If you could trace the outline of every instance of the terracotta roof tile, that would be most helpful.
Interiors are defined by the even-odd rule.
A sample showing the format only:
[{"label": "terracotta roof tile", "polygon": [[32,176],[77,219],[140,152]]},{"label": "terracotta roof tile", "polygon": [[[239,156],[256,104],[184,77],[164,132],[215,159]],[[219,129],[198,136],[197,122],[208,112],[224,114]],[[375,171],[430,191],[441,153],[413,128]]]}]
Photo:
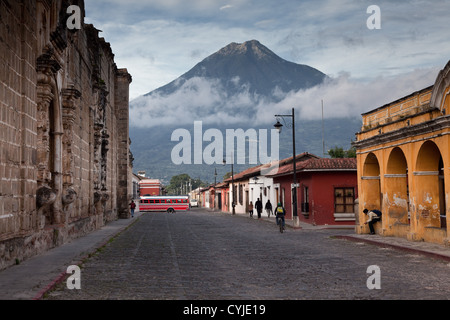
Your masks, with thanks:
[{"label": "terracotta roof tile", "polygon": [[[311,159],[303,161],[296,163],[297,172],[314,171],[337,171],[344,170],[357,171],[357,166],[356,159],[352,158],[333,159],[321,158],[319,159]],[[293,163],[281,167],[277,170],[273,170],[268,176],[274,177],[293,173]]]}]

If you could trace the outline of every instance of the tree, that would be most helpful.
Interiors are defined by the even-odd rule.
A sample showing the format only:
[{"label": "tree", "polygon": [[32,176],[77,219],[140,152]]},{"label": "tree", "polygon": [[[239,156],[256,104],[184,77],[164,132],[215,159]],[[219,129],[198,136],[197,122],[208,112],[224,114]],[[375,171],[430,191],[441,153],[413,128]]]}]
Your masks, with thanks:
[{"label": "tree", "polygon": [[341,147],[334,147],[328,151],[328,155],[332,158],[334,159],[337,158],[345,158],[345,152],[343,148]]},{"label": "tree", "polygon": [[226,173],[223,177],[223,180],[227,180],[227,179],[232,177],[232,172],[230,172]]},{"label": "tree", "polygon": [[332,158],[334,159],[339,158],[356,158],[356,148],[354,147],[346,151],[341,147],[337,147],[337,146],[328,151],[328,155]]},{"label": "tree", "polygon": [[168,194],[171,195],[179,195],[183,193],[187,193],[191,190],[194,190],[200,187],[205,185],[206,184],[199,179],[193,179],[187,174],[179,174],[181,175],[174,176],[172,177],[169,185],[166,189]]}]

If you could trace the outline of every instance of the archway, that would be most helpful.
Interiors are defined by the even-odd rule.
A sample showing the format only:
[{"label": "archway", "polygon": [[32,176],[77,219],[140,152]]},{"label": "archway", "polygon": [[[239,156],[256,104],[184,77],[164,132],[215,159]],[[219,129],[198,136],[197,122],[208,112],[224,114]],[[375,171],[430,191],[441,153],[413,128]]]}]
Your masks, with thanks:
[{"label": "archway", "polygon": [[408,171],[408,166],[407,161],[402,149],[396,147],[391,152],[388,159],[385,177],[385,191],[386,197],[384,205],[386,206],[385,210],[391,220],[390,224],[410,224],[409,211],[409,194]]},{"label": "archway", "polygon": [[441,222],[441,211],[445,219],[446,206],[443,167],[443,159],[440,151],[437,145],[431,141],[426,141],[421,147],[418,154],[414,175],[416,188],[415,193],[416,197],[415,212],[415,221],[419,227],[435,227],[440,228],[445,226]]},{"label": "archway", "polygon": [[383,210],[382,207],[381,184],[380,181],[380,167],[378,159],[374,153],[370,153],[366,158],[363,167],[361,181],[360,199],[363,200],[359,203],[361,204],[360,211],[360,221],[362,222],[366,219],[365,215],[361,213],[363,209],[367,208],[368,210],[379,209]]}]

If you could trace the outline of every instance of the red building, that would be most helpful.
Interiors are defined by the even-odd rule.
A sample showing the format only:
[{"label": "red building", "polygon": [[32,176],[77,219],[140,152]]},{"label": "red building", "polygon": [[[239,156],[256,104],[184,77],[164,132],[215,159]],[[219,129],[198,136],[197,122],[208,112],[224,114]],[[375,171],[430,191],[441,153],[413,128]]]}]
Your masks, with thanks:
[{"label": "red building", "polygon": [[139,182],[140,197],[141,196],[161,196],[162,194],[162,185],[160,180],[154,179],[144,179]]},{"label": "red building", "polygon": [[224,182],[220,183],[215,186],[215,197],[217,198],[216,207],[217,210],[226,212],[229,211],[229,200],[228,202],[229,194],[229,184]]},{"label": "red building", "polygon": [[[300,221],[316,225],[354,225],[355,221],[355,201],[358,197],[357,185],[357,166],[356,159],[311,159],[297,163],[297,182],[299,186],[297,189],[297,210]],[[269,176],[273,178],[274,187],[278,187],[280,191],[278,198],[278,202],[282,202],[287,212],[287,219],[292,219],[292,202],[293,164],[291,163],[270,173]]]}]

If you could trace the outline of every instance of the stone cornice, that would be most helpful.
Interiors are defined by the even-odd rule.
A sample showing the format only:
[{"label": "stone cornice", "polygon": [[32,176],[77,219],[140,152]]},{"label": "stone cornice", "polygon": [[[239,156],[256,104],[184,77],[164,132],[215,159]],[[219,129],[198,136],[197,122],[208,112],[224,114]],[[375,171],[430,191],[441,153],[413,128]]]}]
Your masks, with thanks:
[{"label": "stone cornice", "polygon": [[379,146],[397,141],[402,140],[409,137],[415,137],[421,135],[432,133],[439,131],[443,129],[450,129],[450,116],[443,116],[438,118],[415,125],[406,127],[390,132],[371,137],[360,141],[354,142],[353,145],[358,150],[360,150],[376,146]]}]

